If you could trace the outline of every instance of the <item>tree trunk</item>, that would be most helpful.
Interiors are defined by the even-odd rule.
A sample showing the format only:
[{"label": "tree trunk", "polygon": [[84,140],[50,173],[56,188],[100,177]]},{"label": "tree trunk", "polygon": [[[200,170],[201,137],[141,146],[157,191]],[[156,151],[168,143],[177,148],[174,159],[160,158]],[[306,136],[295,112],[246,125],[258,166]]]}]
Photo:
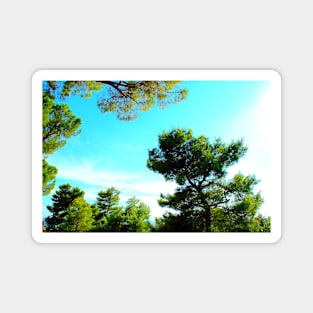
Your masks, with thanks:
[{"label": "tree trunk", "polygon": [[205,208],[205,231],[207,232],[211,232],[211,211],[210,207],[206,207],[208,208]]}]

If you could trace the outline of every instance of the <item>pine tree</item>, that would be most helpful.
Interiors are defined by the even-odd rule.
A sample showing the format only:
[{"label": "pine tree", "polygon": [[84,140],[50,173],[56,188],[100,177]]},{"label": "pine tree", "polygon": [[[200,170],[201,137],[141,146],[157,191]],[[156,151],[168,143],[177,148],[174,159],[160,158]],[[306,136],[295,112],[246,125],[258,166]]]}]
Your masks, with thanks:
[{"label": "pine tree", "polygon": [[129,232],[147,232],[151,231],[151,226],[149,222],[150,212],[150,208],[145,204],[135,197],[131,197],[127,202],[125,209],[125,224],[124,231]]},{"label": "pine tree", "polygon": [[87,232],[93,229],[93,214],[91,206],[82,198],[84,197],[77,197],[72,203],[66,212],[63,220],[58,227],[58,230],[62,232]]},{"label": "pine tree", "polygon": [[60,186],[58,190],[53,194],[52,199],[53,204],[46,207],[52,214],[46,218],[47,230],[51,232],[56,232],[60,231],[59,225],[63,223],[75,199],[83,197],[84,193],[77,187],[73,187],[69,184],[65,184]]},{"label": "pine tree", "polygon": [[228,168],[238,162],[239,159],[245,155],[247,149],[243,144],[243,140],[234,141],[229,144],[225,144],[218,138],[212,144],[206,136],[194,137],[191,130],[175,129],[169,132],[163,132],[159,137],[159,147],[149,151],[148,168],[163,175],[166,180],[174,181],[179,185],[173,195],[161,195],[159,202],[160,206],[172,209],[178,213],[166,213],[162,219],[158,219],[157,223],[160,230],[177,231],[230,231],[235,232],[250,231],[250,225],[263,201],[260,194],[253,194],[253,188],[258,182],[254,175],[244,177],[240,172],[227,182],[226,177]]},{"label": "pine tree", "polygon": [[124,222],[123,211],[122,207],[118,205],[120,199],[119,194],[120,196],[120,191],[116,190],[113,186],[104,191],[99,191],[97,197],[96,206],[98,210],[96,217],[96,229],[99,231],[120,231]]}]

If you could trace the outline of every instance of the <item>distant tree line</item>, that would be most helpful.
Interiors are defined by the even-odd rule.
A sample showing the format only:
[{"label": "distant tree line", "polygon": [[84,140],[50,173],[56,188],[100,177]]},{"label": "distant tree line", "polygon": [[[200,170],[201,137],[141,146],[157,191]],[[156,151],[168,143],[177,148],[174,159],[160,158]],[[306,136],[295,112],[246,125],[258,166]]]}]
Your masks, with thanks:
[{"label": "distant tree line", "polygon": [[125,206],[120,205],[120,192],[113,187],[107,189],[99,192],[95,203],[89,204],[84,198],[84,192],[77,187],[73,187],[69,184],[65,184],[60,186],[52,197],[52,204],[46,207],[52,214],[45,219],[46,232],[148,232],[152,230],[152,226],[149,221],[150,215],[150,208],[135,197],[128,199]]}]

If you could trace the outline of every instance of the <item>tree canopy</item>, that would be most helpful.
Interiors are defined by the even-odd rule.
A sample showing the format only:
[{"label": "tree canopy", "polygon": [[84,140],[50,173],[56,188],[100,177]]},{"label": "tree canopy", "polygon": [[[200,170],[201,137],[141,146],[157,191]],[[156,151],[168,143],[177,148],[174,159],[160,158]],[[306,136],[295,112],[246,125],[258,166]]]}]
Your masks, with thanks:
[{"label": "tree canopy", "polygon": [[60,226],[65,220],[75,200],[84,196],[84,192],[77,187],[73,188],[70,184],[62,184],[59,188],[52,196],[52,205],[48,205],[47,208],[52,214],[46,218],[46,222],[48,231],[60,231]]},{"label": "tree canopy", "polygon": [[63,82],[49,82],[46,89],[52,94],[60,98],[65,98],[72,95],[79,95],[84,98],[88,98],[97,93],[98,106],[103,114],[111,112],[116,113],[117,118],[121,120],[128,121],[138,118],[140,112],[145,112],[155,105],[164,108],[168,105],[183,101],[187,95],[187,89],[178,88],[182,81],[67,81]]},{"label": "tree canopy", "polygon": [[68,139],[72,136],[80,134],[79,128],[82,120],[73,115],[67,104],[59,104],[55,103],[54,96],[45,91],[43,93],[43,128],[42,137],[43,149],[42,153],[45,156],[52,154],[58,149],[62,147],[66,144],[66,139]]},{"label": "tree canopy", "polygon": [[42,179],[43,177],[42,184],[42,189],[43,195],[48,195],[54,189],[56,181],[57,168],[56,167],[49,164],[46,160],[47,159],[43,159],[42,162]]},{"label": "tree canopy", "polygon": [[81,124],[81,120],[73,115],[67,104],[55,104],[55,96],[46,91],[43,91],[42,114],[42,153],[43,157],[42,164],[42,191],[43,195],[48,195],[53,189],[56,182],[57,168],[54,166],[49,164],[47,160],[49,154],[53,154],[58,149],[64,146],[69,138],[74,135],[78,135],[80,132],[79,128]]},{"label": "tree canopy", "polygon": [[219,138],[211,142],[206,136],[194,137],[191,130],[179,129],[174,129],[169,132],[163,131],[159,136],[159,146],[149,151],[149,156],[147,164],[148,168],[163,175],[167,181],[174,181],[179,185],[173,195],[161,193],[160,206],[172,209],[178,213],[166,213],[162,219],[157,220],[159,227],[169,231],[249,231],[250,224],[263,200],[260,194],[253,194],[253,188],[258,182],[254,176],[245,176],[240,173],[236,175],[230,180],[226,180],[228,168],[238,162],[240,158],[244,156],[247,150],[243,143],[243,140],[233,141],[229,144],[225,144]]}]

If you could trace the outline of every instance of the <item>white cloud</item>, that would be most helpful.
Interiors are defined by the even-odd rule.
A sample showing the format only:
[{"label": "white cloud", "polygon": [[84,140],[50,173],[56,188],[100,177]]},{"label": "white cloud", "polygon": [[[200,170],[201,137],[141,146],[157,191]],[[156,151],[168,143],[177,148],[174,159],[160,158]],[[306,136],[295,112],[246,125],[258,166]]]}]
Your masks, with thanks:
[{"label": "white cloud", "polygon": [[107,185],[108,182],[113,183],[132,179],[136,179],[138,175],[137,174],[121,173],[110,173],[109,171],[99,170],[95,168],[94,163],[87,161],[83,161],[79,164],[67,164],[63,162],[59,164],[56,163],[55,165],[58,169],[58,177],[61,178],[78,181],[88,184],[95,185]]}]

